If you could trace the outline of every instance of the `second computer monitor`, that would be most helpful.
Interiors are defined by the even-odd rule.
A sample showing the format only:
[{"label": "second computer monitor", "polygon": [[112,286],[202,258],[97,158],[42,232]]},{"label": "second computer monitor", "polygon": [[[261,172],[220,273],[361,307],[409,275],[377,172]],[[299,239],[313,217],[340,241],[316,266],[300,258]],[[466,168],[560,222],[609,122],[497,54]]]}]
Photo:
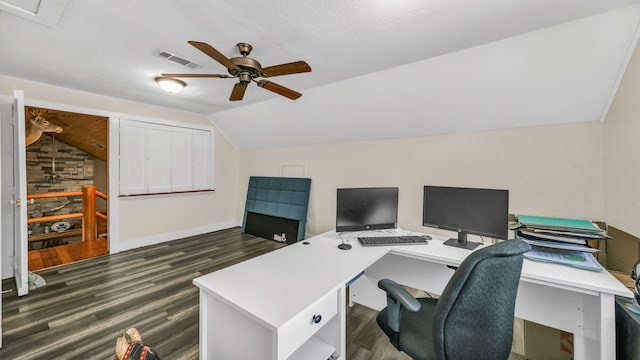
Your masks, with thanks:
[{"label": "second computer monitor", "polygon": [[375,188],[337,188],[336,227],[336,232],[397,228],[398,204],[398,187],[377,187]]},{"label": "second computer monitor", "polygon": [[457,232],[457,238],[447,240],[445,244],[453,246],[471,249],[477,247],[479,243],[467,242],[467,233],[499,239],[508,239],[508,212],[509,194],[508,190],[433,186],[425,186],[423,204],[423,226],[445,229]]}]

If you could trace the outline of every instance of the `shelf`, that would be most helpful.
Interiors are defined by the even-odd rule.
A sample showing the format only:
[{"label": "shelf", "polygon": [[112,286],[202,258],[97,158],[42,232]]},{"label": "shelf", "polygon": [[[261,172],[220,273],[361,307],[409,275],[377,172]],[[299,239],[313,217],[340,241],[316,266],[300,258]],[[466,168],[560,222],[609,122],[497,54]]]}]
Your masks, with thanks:
[{"label": "shelf", "polygon": [[82,236],[82,229],[71,229],[66,231],[60,232],[52,232],[34,235],[28,237],[28,242],[47,240],[51,239],[68,237],[73,236]]},{"label": "shelf", "polygon": [[324,342],[316,337],[312,337],[306,342],[287,359],[290,360],[303,360],[316,359],[323,360],[330,359],[336,349],[332,346]]}]

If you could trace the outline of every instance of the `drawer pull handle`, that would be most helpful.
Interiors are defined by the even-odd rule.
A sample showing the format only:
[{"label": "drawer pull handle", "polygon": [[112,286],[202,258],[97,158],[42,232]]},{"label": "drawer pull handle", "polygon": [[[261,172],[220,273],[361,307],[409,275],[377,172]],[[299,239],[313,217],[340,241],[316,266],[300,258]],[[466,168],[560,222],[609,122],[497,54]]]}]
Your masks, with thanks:
[{"label": "drawer pull handle", "polygon": [[315,315],[313,315],[312,319],[313,323],[317,324],[321,322],[322,318],[323,317],[319,314]]}]

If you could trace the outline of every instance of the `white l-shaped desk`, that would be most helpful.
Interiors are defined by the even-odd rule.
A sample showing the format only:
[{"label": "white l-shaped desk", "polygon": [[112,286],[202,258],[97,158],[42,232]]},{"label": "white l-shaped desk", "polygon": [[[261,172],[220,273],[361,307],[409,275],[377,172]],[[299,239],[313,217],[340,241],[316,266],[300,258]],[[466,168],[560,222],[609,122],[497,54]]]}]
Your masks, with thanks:
[{"label": "white l-shaped desk", "polygon": [[[329,232],[195,279],[194,283],[200,288],[200,359],[233,360],[278,359],[346,359],[346,289],[348,285],[350,300],[379,310],[386,305],[385,293],[377,288],[377,280],[391,278],[399,283],[440,295],[454,271],[448,266],[458,266],[471,251],[442,245],[444,238],[436,236],[426,245],[362,247],[354,237],[349,242],[354,248],[340,251],[337,246],[341,242],[336,232]],[[615,359],[615,296],[634,297],[631,292],[606,271],[596,272],[560,265],[536,262],[525,259],[516,301],[516,316],[574,334],[574,359]]]}]

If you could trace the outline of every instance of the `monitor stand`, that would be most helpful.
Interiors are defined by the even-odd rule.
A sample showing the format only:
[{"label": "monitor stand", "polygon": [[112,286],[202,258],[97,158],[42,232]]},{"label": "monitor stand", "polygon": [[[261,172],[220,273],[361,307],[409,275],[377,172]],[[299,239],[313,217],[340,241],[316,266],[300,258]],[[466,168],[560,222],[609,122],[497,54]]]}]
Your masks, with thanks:
[{"label": "monitor stand", "polygon": [[457,239],[453,238],[450,238],[444,242],[445,245],[472,250],[482,244],[478,242],[468,242],[467,239],[467,234],[463,232],[458,232],[458,237]]}]

